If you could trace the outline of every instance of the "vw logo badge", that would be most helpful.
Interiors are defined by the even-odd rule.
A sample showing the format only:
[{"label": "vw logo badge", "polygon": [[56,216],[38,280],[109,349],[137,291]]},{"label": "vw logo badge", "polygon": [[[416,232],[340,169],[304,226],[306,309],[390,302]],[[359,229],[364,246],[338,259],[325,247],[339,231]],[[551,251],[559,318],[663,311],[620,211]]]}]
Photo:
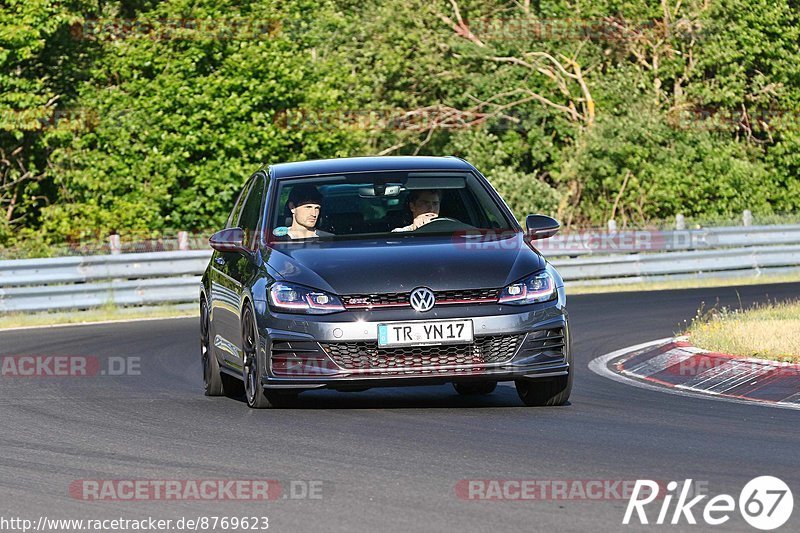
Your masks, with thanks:
[{"label": "vw logo badge", "polygon": [[430,289],[423,287],[414,289],[411,293],[409,300],[412,308],[419,312],[425,312],[430,310],[435,304],[435,295]]}]

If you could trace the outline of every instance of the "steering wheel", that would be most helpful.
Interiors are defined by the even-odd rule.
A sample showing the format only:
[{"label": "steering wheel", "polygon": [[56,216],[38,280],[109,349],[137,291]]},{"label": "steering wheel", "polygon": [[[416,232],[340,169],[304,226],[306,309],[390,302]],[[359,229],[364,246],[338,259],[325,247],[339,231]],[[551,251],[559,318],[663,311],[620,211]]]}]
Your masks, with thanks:
[{"label": "steering wheel", "polygon": [[416,229],[415,232],[421,233],[447,231],[457,231],[469,229],[473,229],[474,227],[459,220],[448,217],[439,217],[433,219],[426,224]]},{"label": "steering wheel", "polygon": [[425,223],[426,226],[436,222],[453,222],[460,223],[462,222],[458,220],[453,218],[447,217],[438,217],[433,219],[426,224]]}]

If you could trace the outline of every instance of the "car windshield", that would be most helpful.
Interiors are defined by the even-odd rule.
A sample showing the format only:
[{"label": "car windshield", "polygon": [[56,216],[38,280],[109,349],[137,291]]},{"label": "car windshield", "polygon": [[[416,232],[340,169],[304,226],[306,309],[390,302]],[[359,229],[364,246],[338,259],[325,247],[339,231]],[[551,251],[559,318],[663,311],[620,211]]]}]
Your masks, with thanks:
[{"label": "car windshield", "polygon": [[282,180],[272,202],[269,238],[275,240],[313,239],[326,238],[337,239],[367,236],[444,234],[473,230],[514,230],[511,222],[477,175],[467,172],[380,172]]}]

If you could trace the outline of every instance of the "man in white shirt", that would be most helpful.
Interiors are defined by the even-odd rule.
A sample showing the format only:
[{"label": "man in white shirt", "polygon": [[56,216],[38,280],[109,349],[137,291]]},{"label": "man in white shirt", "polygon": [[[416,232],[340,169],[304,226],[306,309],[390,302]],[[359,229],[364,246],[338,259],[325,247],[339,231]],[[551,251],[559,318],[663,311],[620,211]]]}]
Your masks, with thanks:
[{"label": "man in white shirt", "polygon": [[411,212],[413,220],[412,224],[402,227],[393,229],[392,232],[397,232],[412,231],[428,223],[439,216],[441,200],[441,191],[437,190],[413,190],[409,195],[408,206]]}]

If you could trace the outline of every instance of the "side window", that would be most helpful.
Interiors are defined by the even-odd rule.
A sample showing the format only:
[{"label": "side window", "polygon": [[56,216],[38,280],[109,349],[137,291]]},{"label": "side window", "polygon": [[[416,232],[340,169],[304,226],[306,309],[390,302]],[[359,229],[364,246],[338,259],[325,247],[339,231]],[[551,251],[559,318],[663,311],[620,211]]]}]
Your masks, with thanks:
[{"label": "side window", "polygon": [[247,181],[245,185],[239,195],[232,211],[227,221],[226,225],[226,229],[231,228],[237,227],[237,223],[239,219],[241,210],[245,200],[247,193],[250,188],[252,183],[252,179]]},{"label": "side window", "polygon": [[252,187],[241,211],[238,227],[242,228],[245,233],[245,240],[243,244],[250,249],[254,248],[261,213],[265,188],[265,181],[262,175],[258,174],[253,179]]}]

